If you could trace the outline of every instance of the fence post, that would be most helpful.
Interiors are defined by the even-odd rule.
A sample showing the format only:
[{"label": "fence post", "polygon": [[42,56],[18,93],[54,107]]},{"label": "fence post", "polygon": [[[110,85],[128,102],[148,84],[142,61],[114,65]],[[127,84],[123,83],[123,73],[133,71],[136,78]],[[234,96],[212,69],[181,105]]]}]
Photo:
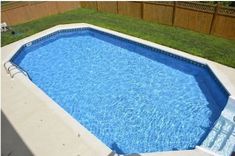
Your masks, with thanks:
[{"label": "fence post", "polygon": [[172,21],[172,26],[174,26],[175,20],[175,13],[176,5],[176,1],[174,1],[173,4],[173,8]]},{"label": "fence post", "polygon": [[141,19],[144,19],[144,2],[141,2]]},{"label": "fence post", "polygon": [[96,10],[99,11],[98,2],[96,0]]},{"label": "fence post", "polygon": [[118,0],[117,3],[117,14],[119,14],[119,9]]},{"label": "fence post", "polygon": [[213,15],[212,22],[211,22],[209,34],[213,33],[211,32],[214,31],[215,25],[215,20],[218,13],[218,12],[220,5],[218,2],[215,8],[215,11]]}]

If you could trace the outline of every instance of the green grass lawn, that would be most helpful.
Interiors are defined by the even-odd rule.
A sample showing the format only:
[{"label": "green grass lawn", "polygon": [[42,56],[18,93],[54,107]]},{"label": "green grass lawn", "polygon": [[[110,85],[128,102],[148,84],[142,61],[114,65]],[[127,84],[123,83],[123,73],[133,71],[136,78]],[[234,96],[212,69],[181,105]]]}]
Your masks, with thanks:
[{"label": "green grass lawn", "polygon": [[199,56],[233,67],[235,67],[235,40],[229,40],[213,36],[203,34],[179,28],[148,22],[141,20],[123,16],[119,15],[106,13],[96,12],[95,10],[83,9],[77,9],[61,14],[51,16],[23,24],[17,25],[11,27],[18,33],[15,35],[11,35],[10,32],[2,33],[2,41],[1,39],[2,46],[6,45],[10,43],[31,35],[43,30],[59,24],[76,23],[88,23],[103,27],[134,36],[154,42],[160,44],[187,52],[188,53]]}]

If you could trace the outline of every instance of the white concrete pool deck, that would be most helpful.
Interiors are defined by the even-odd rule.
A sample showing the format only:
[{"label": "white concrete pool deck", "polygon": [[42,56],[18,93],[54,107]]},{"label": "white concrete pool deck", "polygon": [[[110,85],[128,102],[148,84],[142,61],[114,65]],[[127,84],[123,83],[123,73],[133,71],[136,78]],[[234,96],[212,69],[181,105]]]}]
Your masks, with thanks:
[{"label": "white concrete pool deck", "polygon": [[[83,23],[79,24],[73,24],[59,25],[30,36],[1,48],[2,59],[1,60],[2,105],[2,113],[7,120],[1,122],[3,123],[7,122],[10,126],[2,126],[2,133],[6,134],[3,138],[9,138],[2,146],[2,155],[5,156],[9,155],[25,156],[29,155],[44,156],[50,156],[54,155],[59,156],[111,156],[115,154],[110,149],[87,130],[74,119],[52,100],[26,77],[22,74],[18,74],[12,79],[2,65],[9,60],[22,45],[29,42],[58,30],[64,29],[84,27],[90,27],[113,34],[161,49],[208,65],[212,70],[228,91],[232,97],[235,97],[235,69],[222,65],[206,59],[191,55],[187,53],[160,45],[151,42],[127,35],[106,29]],[[194,156],[214,155],[197,148],[194,150],[156,153],[142,154],[137,154],[144,156],[164,156],[173,155],[177,156],[181,155]],[[13,126],[14,131],[11,130]]]}]

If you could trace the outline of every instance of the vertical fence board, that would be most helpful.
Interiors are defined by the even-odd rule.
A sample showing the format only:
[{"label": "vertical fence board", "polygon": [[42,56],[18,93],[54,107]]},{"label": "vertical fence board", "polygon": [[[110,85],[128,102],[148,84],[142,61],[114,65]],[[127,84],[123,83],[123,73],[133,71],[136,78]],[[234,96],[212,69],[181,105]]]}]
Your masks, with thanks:
[{"label": "vertical fence board", "polygon": [[10,25],[14,25],[27,22],[40,18],[55,14],[60,13],[73,9],[80,7],[80,2],[13,2],[8,5],[4,6],[2,6],[1,14],[2,12],[2,20],[8,24]]},{"label": "vertical fence board", "polygon": [[214,29],[214,31],[212,31],[212,34],[217,36],[224,37],[231,39],[235,39],[235,18],[233,17],[226,16],[220,15],[219,14],[215,20],[215,24],[216,22]]},{"label": "vertical fence board", "polygon": [[36,19],[50,15],[50,10],[52,10],[55,8],[48,8],[47,3],[45,2],[41,2],[43,3],[33,4],[29,4],[28,8],[26,9],[30,10],[30,15],[32,19]]},{"label": "vertical fence board", "polygon": [[81,7],[85,8],[94,9],[100,11],[119,14],[142,19],[147,21],[151,21],[183,28],[204,33],[223,37],[231,39],[235,39],[235,9],[230,7],[220,7],[216,10],[216,5],[212,5],[204,4],[193,2],[168,2],[142,2],[108,1],[109,2],[93,1],[72,2],[66,1],[68,2],[14,2],[6,4],[1,7],[2,19],[3,22],[6,22],[10,25],[14,25],[27,22],[36,19],[50,15],[61,13],[73,9]]},{"label": "vertical fence board", "polygon": [[2,12],[1,17],[1,21],[3,22],[7,22],[9,25],[13,24],[9,22],[11,22],[8,17],[7,14],[7,12]]},{"label": "vertical fence board", "polygon": [[12,24],[12,25],[20,23],[24,23],[32,20],[31,16],[30,15],[30,10],[29,12],[28,7],[29,6],[25,5],[23,6],[22,6],[12,9],[9,11],[7,11],[5,12],[7,16],[9,21],[4,21],[11,24]]},{"label": "vertical fence board", "polygon": [[141,2],[118,2],[118,4],[119,14],[128,16],[137,18],[141,18]]},{"label": "vertical fence board", "polygon": [[79,7],[81,6],[77,4],[79,4],[79,2],[71,2],[73,1],[69,2],[70,1],[66,2],[65,1],[63,2],[59,2],[58,0],[57,5],[57,7],[60,13],[61,12],[62,13],[66,11],[74,9]]},{"label": "vertical fence board", "polygon": [[81,3],[81,7],[91,9],[96,9],[97,11],[97,2],[95,1],[82,1]]},{"label": "vertical fence board", "polygon": [[49,2],[51,3],[46,3],[46,7],[48,8],[48,15],[51,15],[59,13],[57,7],[57,2]]},{"label": "vertical fence board", "polygon": [[143,18],[144,20],[156,22],[169,25],[172,25],[172,21],[173,7],[171,6],[163,6],[156,4],[150,4],[146,3],[145,5],[144,3],[144,18]]},{"label": "vertical fence board", "polygon": [[112,13],[117,13],[117,2],[112,1],[114,2],[107,2],[109,1],[105,2],[99,1],[100,2],[96,2],[98,3],[99,11],[107,12]]},{"label": "vertical fence board", "polygon": [[201,12],[193,10],[186,9],[180,8],[177,7],[175,11],[175,21],[174,25],[178,27],[180,27],[192,30],[199,32],[206,33],[208,34],[210,30],[210,27],[213,15],[212,13]]},{"label": "vertical fence board", "polygon": [[141,18],[142,14],[141,16],[142,12],[141,14],[141,5],[143,4],[139,3],[129,3],[129,8],[128,9],[130,10],[128,10],[131,17],[140,18]]}]

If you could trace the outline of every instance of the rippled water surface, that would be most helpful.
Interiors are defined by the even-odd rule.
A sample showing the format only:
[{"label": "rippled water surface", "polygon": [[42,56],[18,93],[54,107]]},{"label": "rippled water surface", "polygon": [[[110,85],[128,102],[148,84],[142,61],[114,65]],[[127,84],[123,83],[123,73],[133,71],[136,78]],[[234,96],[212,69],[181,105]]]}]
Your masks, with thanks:
[{"label": "rippled water surface", "polygon": [[213,124],[220,114],[227,100],[227,93],[214,80],[207,68],[198,66],[182,60],[154,51],[149,48],[145,48],[133,43],[89,29],[76,31],[57,34],[49,38],[40,41],[30,46],[23,49],[14,57],[13,61],[28,72],[33,82],[38,86],[64,109],[109,147],[119,153],[137,153],[186,149],[190,149],[201,143],[208,133]]}]

